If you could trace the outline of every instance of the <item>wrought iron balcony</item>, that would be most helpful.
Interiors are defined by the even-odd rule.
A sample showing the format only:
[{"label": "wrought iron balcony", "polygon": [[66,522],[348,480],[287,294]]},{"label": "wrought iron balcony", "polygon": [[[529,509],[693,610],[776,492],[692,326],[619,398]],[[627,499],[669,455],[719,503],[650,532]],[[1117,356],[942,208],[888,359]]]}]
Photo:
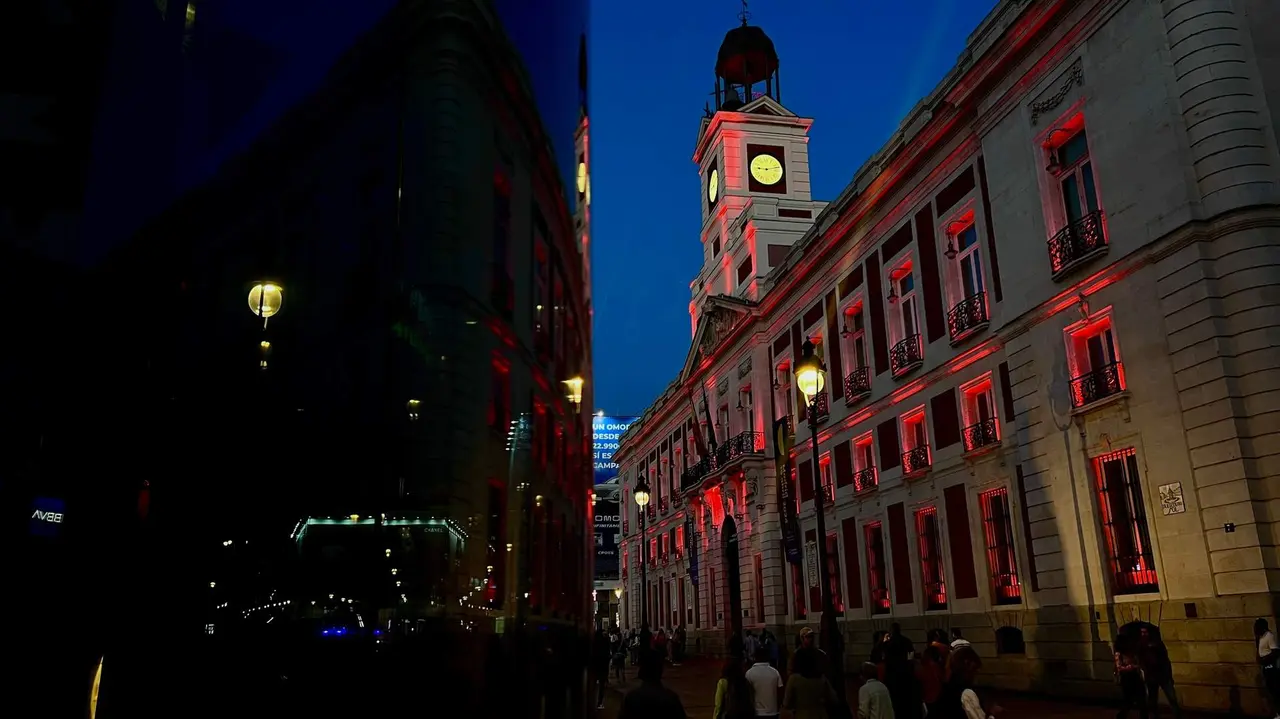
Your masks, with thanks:
[{"label": "wrought iron balcony", "polygon": [[821,484],[821,490],[823,494],[824,504],[827,508],[833,506],[835,502],[835,485],[827,483],[829,484]]},{"label": "wrought iron balcony", "polygon": [[992,417],[965,428],[962,432],[964,451],[969,452],[998,443],[999,439],[997,426],[998,422],[997,418]]},{"label": "wrought iron balcony", "polygon": [[1066,226],[1048,241],[1048,251],[1053,279],[1058,280],[1065,274],[1094,257],[1105,253],[1108,248],[1103,219],[1103,212],[1099,210],[1088,214]]},{"label": "wrought iron balcony", "polygon": [[985,292],[980,292],[961,301],[950,310],[947,317],[950,334],[951,342],[955,343],[984,328],[989,324],[988,306]]},{"label": "wrought iron balcony", "polygon": [[629,534],[629,519],[624,518],[622,522],[622,532],[624,536]]},{"label": "wrought iron balcony", "polygon": [[698,486],[704,477],[729,466],[745,456],[762,454],[764,450],[764,433],[749,431],[744,431],[732,437],[717,447],[715,452],[703,458],[681,473],[681,491]]},{"label": "wrought iron balcony", "polygon": [[1079,408],[1120,393],[1124,390],[1124,382],[1122,364],[1115,362],[1090,371],[1071,380],[1071,400],[1074,408]]},{"label": "wrought iron balcony", "polygon": [[656,507],[652,502],[645,506],[645,511],[647,518],[651,520],[656,519]]},{"label": "wrought iron balcony", "polygon": [[808,408],[809,421],[820,424],[829,418],[829,402],[828,395],[825,391],[819,393],[810,404]]},{"label": "wrought iron balcony", "polygon": [[890,351],[891,372],[895,376],[900,376],[922,365],[923,359],[921,336],[917,334],[908,337],[895,344]]},{"label": "wrought iron balcony", "polygon": [[931,459],[928,445],[922,445],[908,450],[902,454],[902,463],[904,475],[910,475],[920,473],[928,470],[931,465]]},{"label": "wrought iron balcony", "polygon": [[845,402],[851,404],[870,394],[871,388],[871,377],[869,367],[857,367],[845,377]]},{"label": "wrought iron balcony", "polygon": [[860,492],[878,487],[878,479],[876,467],[869,467],[864,469],[856,471],[853,476],[853,481],[856,492]]},{"label": "wrought iron balcony", "polygon": [[664,514],[668,512],[670,508],[669,499],[666,497],[661,497],[658,502],[659,506],[659,511]]}]

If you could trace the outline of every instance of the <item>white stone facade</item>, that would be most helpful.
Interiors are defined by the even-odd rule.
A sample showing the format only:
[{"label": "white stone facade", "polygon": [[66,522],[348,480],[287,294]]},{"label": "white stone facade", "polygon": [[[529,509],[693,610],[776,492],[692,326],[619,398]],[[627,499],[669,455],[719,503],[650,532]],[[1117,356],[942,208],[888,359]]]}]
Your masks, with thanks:
[{"label": "white stone facade", "polygon": [[[657,504],[650,539],[695,512],[700,533],[697,619],[686,621],[706,651],[722,648],[728,628],[721,538],[719,512],[694,509],[731,496],[737,525],[743,628],[768,627],[783,637],[817,621],[807,560],[799,563],[806,613],[798,612],[791,567],[783,560],[772,420],[802,419],[791,453],[801,484],[813,481],[808,430],[788,386],[801,339],[815,340],[827,362],[829,411],[819,425],[820,455],[836,486],[825,524],[835,543],[847,651],[852,662],[865,658],[871,633],[895,620],[919,641],[927,627],[962,627],[986,659],[982,681],[1009,687],[1098,696],[1113,695],[1111,641],[1124,624],[1137,619],[1159,625],[1174,661],[1180,696],[1189,707],[1264,712],[1250,626],[1257,616],[1273,620],[1280,581],[1280,175],[1280,12],[1267,0],[1081,0],[1005,0],[977,27],[957,65],[831,204],[810,202],[805,168],[802,199],[737,192],[723,222],[758,244],[786,243],[791,251],[750,283],[725,288],[714,281],[732,265],[710,251],[694,288],[695,337],[683,373],[628,432],[615,456],[628,489],[646,472]],[[756,123],[759,101],[704,123],[697,158],[704,178],[725,126],[758,145],[777,118]],[[627,570],[624,623],[639,625],[639,524],[629,490],[624,505]],[[721,450],[722,461],[680,478],[699,456],[689,430],[710,426],[720,445],[743,432],[759,433],[749,452]],[[763,212],[791,201],[814,212],[802,236],[765,221]],[[688,555],[651,565],[649,577],[689,582]],[[801,493],[800,540],[814,527],[812,491]],[[880,526],[882,572],[872,578],[870,540]],[[704,244],[716,232],[713,212],[701,228]],[[889,605],[873,614],[878,585]]]}]

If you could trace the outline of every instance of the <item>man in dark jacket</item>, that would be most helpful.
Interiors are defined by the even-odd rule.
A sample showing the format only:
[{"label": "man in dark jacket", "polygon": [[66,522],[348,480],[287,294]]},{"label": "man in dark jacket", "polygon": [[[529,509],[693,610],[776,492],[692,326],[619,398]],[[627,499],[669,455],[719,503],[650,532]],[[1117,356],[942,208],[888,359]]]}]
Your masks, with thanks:
[{"label": "man in dark jacket", "polygon": [[1158,717],[1158,694],[1163,691],[1172,709],[1174,719],[1180,719],[1181,713],[1174,686],[1171,662],[1167,649],[1158,635],[1151,632],[1148,627],[1144,626],[1139,629],[1138,648],[1138,657],[1145,681],[1149,708],[1153,717]]},{"label": "man in dark jacket", "polygon": [[663,686],[661,680],[663,665],[662,659],[651,649],[641,648],[639,676],[642,684],[624,697],[618,719],[688,719],[678,695],[673,691]]}]

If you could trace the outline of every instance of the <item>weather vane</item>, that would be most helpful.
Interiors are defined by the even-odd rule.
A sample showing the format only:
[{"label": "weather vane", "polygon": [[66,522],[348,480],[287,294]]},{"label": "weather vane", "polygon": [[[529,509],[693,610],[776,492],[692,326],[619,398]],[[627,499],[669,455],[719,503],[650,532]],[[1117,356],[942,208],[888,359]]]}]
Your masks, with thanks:
[{"label": "weather vane", "polygon": [[748,7],[748,0],[742,0],[742,9],[738,16],[744,26],[746,26],[751,16]]}]

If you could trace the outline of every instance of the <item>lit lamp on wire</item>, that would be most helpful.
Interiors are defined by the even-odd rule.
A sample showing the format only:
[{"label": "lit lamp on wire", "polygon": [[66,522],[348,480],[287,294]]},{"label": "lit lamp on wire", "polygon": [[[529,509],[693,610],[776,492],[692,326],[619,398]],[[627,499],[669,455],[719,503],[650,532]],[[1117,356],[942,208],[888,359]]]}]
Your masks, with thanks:
[{"label": "lit lamp on wire", "polygon": [[419,411],[420,409],[421,401],[417,399],[409,399],[406,404],[406,409],[408,413],[408,417],[410,421],[415,421],[419,419],[420,415]]},{"label": "lit lamp on wire", "polygon": [[[254,315],[262,319],[264,334],[269,319],[280,311],[282,304],[282,288],[275,283],[259,282],[252,287],[248,296],[248,304]],[[267,369],[272,347],[271,342],[264,337],[260,342],[260,356],[259,367],[263,370]]]},{"label": "lit lamp on wire", "polygon": [[818,571],[821,590],[822,612],[820,627],[821,645],[827,656],[828,679],[835,690],[841,706],[845,706],[842,640],[837,626],[827,553],[825,518],[825,493],[821,483],[821,470],[819,466],[819,443],[817,433],[817,398],[825,388],[826,370],[821,358],[816,354],[813,342],[806,339],[801,348],[801,356],[794,369],[797,387],[804,396],[808,409],[808,421],[811,434],[813,465],[814,500],[816,521]]},{"label": "lit lamp on wire", "polygon": [[639,475],[633,493],[635,501],[639,508],[639,524],[641,531],[641,581],[642,587],[640,599],[641,603],[641,625],[642,631],[647,631],[648,627],[647,605],[648,601],[647,568],[647,556],[648,546],[646,532],[645,510],[650,500],[650,489],[643,475]]},{"label": "lit lamp on wire", "polygon": [[577,376],[563,381],[567,388],[567,392],[566,396],[569,401],[576,406],[580,406],[582,399],[582,392],[584,381],[582,377]]}]

